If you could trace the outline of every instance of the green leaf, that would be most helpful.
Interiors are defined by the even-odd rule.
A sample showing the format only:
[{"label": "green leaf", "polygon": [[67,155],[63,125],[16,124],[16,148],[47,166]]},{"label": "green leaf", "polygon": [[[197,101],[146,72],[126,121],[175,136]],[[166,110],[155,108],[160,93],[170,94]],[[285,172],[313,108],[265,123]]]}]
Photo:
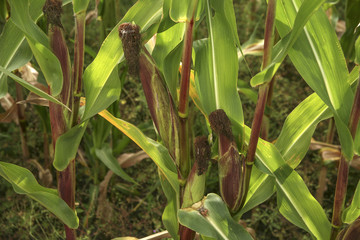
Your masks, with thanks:
[{"label": "green leaf", "polygon": [[[343,152],[347,159],[351,159],[353,145],[351,136],[346,128],[348,123],[354,95],[348,82],[343,80],[348,78],[348,72],[346,62],[336,35],[324,11],[319,8],[312,16],[297,39],[289,53],[290,58],[298,71],[307,83],[331,109],[335,118],[338,118],[336,122]],[[279,4],[276,15],[276,24],[279,35],[283,38],[289,33],[291,28],[295,28],[294,20],[296,22],[299,7],[302,1],[300,0],[288,1],[286,6]],[[301,5],[300,11],[307,1]]]},{"label": "green leaf", "polygon": [[239,224],[234,221],[231,216],[225,204],[222,200],[221,197],[213,193],[209,193],[202,201],[195,204],[190,208],[180,209],[178,213],[179,222],[183,225],[205,236],[217,239],[232,240],[240,239],[245,240],[247,239],[252,240],[253,239],[249,233]]},{"label": "green leaf", "polygon": [[81,12],[86,12],[89,2],[89,0],[73,0],[73,8],[75,15],[80,13]]},{"label": "green leaf", "polygon": [[64,223],[69,227],[75,229],[79,226],[79,221],[75,213],[58,195],[57,190],[44,187],[38,184],[35,178],[30,171],[26,169],[10,163],[0,162],[0,175],[6,179],[10,183],[11,183],[15,191],[19,194],[25,194],[31,198],[38,202],[54,214]]},{"label": "green leaf", "polygon": [[98,86],[100,91],[97,93],[99,93],[98,97],[94,98],[90,98],[92,97],[86,99],[85,111],[83,116],[82,117],[82,121],[85,121],[95,115],[102,110],[105,109],[111,105],[114,101],[118,100],[121,92],[121,82],[118,75],[118,68],[116,65],[107,80],[103,86]]},{"label": "green leaf", "polygon": [[[172,0],[171,3],[169,14],[171,18],[174,22],[184,22],[188,21],[192,18],[193,12],[195,16],[195,19],[199,19],[202,11],[203,3],[205,1],[199,0]],[[196,6],[199,5],[199,7]]]},{"label": "green leaf", "polygon": [[134,183],[136,183],[121,167],[117,161],[117,159],[113,156],[112,151],[112,150],[109,145],[105,145],[100,149],[95,149],[95,153],[98,158],[112,171],[117,175],[127,181]]},{"label": "green leaf", "polygon": [[[3,31],[0,37],[0,66],[3,66],[5,68],[13,70],[14,69],[9,68],[9,64],[16,59],[17,54],[20,50],[20,48],[25,38],[23,33],[14,23],[10,18],[6,23],[4,27]],[[30,0],[29,9],[30,14],[32,19],[36,21],[40,17],[42,13],[42,8],[44,4],[44,0]],[[6,77],[0,70],[0,97],[4,96],[7,91]],[[70,0],[63,1],[63,5],[67,4],[72,1]],[[25,56],[21,56],[22,58]]]},{"label": "green leaf", "polygon": [[23,41],[17,50],[7,67],[7,70],[12,71],[21,67],[28,63],[32,58],[33,56],[32,52],[27,42],[25,41]]},{"label": "green leaf", "polygon": [[12,10],[11,19],[16,25],[20,29],[23,31],[37,61],[44,75],[48,85],[50,86],[52,95],[57,96],[61,92],[63,80],[62,72],[59,60],[57,58],[52,52],[49,45],[49,41],[47,37],[43,31],[35,23],[32,19],[29,13],[29,4],[28,0],[25,1],[21,0],[11,0],[9,2]]},{"label": "green leaf", "polygon": [[87,119],[106,107],[105,104],[101,110],[98,105],[94,108],[95,102],[99,101],[100,102],[107,98],[111,89],[107,89],[107,81],[110,81],[110,76],[116,66],[123,58],[123,53],[121,41],[119,37],[118,28],[121,23],[128,22],[134,22],[141,27],[142,32],[146,31],[152,25],[160,20],[162,12],[162,8],[163,0],[142,0],[144,1],[139,1],[128,11],[124,17],[113,29],[104,41],[95,59],[86,69],[84,73],[84,85],[87,102],[83,119]]},{"label": "green leaf", "polygon": [[251,174],[251,178],[250,180],[248,193],[244,205],[240,210],[234,217],[235,220],[239,220],[243,214],[257,206],[265,201],[271,197],[275,192],[275,178],[272,176],[262,172],[255,167],[257,166],[253,166]]},{"label": "green leaf", "polygon": [[[259,139],[256,155],[255,165],[260,169],[264,169],[276,178],[276,184],[278,200],[278,206],[281,213],[283,215],[291,222],[307,231],[319,239],[329,239],[331,226],[321,206],[310,193],[306,185],[297,172],[292,169],[284,160],[280,153],[274,145],[261,139]],[[250,129],[245,126],[245,142],[248,143],[250,136]]]},{"label": "green leaf", "polygon": [[346,58],[349,59],[353,59],[354,55],[354,44],[360,33],[360,31],[356,31],[357,26],[360,22],[360,14],[358,13],[358,9],[360,9],[360,0],[347,0],[346,3],[345,16],[346,26],[346,30],[342,37],[341,38],[341,45],[344,52]]},{"label": "green leaf", "polygon": [[168,150],[164,146],[153,140],[147,137],[137,128],[133,125],[123,120],[116,118],[111,114],[105,110],[98,114],[104,118],[135,142],[138,146],[144,150],[159,168],[159,171],[164,175],[171,185],[176,193],[178,194],[179,190],[179,185],[177,177],[177,170],[175,164],[173,160],[170,156]]},{"label": "green leaf", "polygon": [[332,113],[324,102],[319,98],[317,94],[312,94],[299,104],[287,117],[283,127],[275,145],[278,149],[288,164],[293,168],[297,167],[305,155],[309,147],[312,136],[318,123],[321,121],[331,117]]},{"label": "green leaf", "polygon": [[355,63],[359,65],[360,63],[360,37],[358,37],[355,44],[355,55],[356,53],[355,58]]},{"label": "green leaf", "polygon": [[353,197],[351,204],[343,211],[342,216],[342,221],[345,223],[349,224],[356,220],[360,215],[360,181],[359,181]]},{"label": "green leaf", "polygon": [[178,196],[169,182],[161,171],[159,169],[159,177],[163,191],[167,199],[167,204],[162,215],[162,220],[166,228],[171,235],[173,239],[178,240],[179,238],[179,224],[177,216],[177,212],[179,207],[178,200]]},{"label": "green leaf", "polygon": [[[278,138],[275,145],[283,156],[284,160],[293,168],[297,167],[307,150],[312,136],[318,122],[332,116],[330,110],[321,100],[315,92],[298,105],[288,116],[279,137]],[[274,177],[265,173],[260,173],[255,167],[252,172],[250,183],[250,188],[244,205],[240,212],[236,214],[235,219],[240,219],[241,215],[268,199],[274,192],[272,189],[274,188]],[[358,78],[359,67],[355,67],[352,71],[347,81],[354,86]],[[358,135],[360,138],[360,130]]]},{"label": "green leaf", "polygon": [[68,166],[69,162],[73,159],[75,159],[77,151],[83,135],[87,126],[88,121],[79,124],[75,126],[59,137],[56,142],[55,150],[55,154],[53,164],[56,170],[61,171],[62,171]]},{"label": "green leaf", "polygon": [[173,99],[177,99],[177,95],[176,90],[178,82],[179,70],[180,61],[182,56],[183,43],[183,39],[186,25],[183,23],[178,23],[168,29],[167,30],[157,34],[156,39],[156,44],[154,49],[152,55],[156,63],[158,68],[163,72],[166,83],[169,89]]},{"label": "green leaf", "polygon": [[6,69],[1,66],[0,67],[0,72],[2,72],[6,75],[10,77],[15,81],[21,85],[25,88],[32,92],[33,92],[41,97],[42,97],[52,102],[60,105],[68,109],[69,108],[52,96],[48,94],[40,89],[39,89],[33,85],[13,74]]},{"label": "green leaf", "polygon": [[[309,19],[321,6],[325,0],[305,0],[301,6],[297,14],[292,27],[292,31],[285,36],[284,34],[279,42],[275,47],[273,53],[273,60],[263,71],[259,73],[251,79],[251,85],[254,87],[265,83],[270,81],[279,67],[281,63],[285,58],[291,48],[301,33],[305,25]],[[283,6],[283,4],[279,4],[277,5]],[[288,8],[291,6],[287,6],[287,10]],[[298,9],[297,5],[295,9]]]},{"label": "green leaf", "polygon": [[[199,95],[200,101],[207,115],[217,109],[223,109],[231,120],[238,123],[239,126],[243,126],[243,114],[241,102],[237,90],[238,60],[236,47],[240,45],[237,36],[236,24],[233,6],[231,0],[219,1],[214,1],[206,0],[206,9],[209,37],[208,39],[194,42],[194,46],[196,54],[195,56],[196,88]],[[239,131],[233,134],[239,134]]]}]

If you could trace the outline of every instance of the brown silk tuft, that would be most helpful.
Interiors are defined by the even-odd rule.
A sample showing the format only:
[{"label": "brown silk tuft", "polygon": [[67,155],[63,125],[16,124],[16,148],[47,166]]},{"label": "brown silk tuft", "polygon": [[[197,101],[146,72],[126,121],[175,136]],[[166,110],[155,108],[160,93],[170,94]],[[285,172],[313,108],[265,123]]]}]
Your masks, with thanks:
[{"label": "brown silk tuft", "polygon": [[124,54],[129,67],[129,74],[133,76],[138,77],[139,73],[139,58],[141,47],[141,38],[140,29],[137,25],[129,23],[124,23],[119,26],[118,32],[119,30],[119,35],[122,41]]},{"label": "brown silk tuft", "polygon": [[233,141],[233,136],[231,128],[231,124],[230,120],[223,109],[219,109],[214,111],[209,115],[209,120],[211,127],[218,135],[222,135],[226,136],[229,140],[229,141]]},{"label": "brown silk tuft", "polygon": [[44,15],[48,22],[48,24],[57,26],[61,28],[63,28],[63,27],[61,23],[62,5],[62,1],[60,0],[46,0],[43,10]]}]

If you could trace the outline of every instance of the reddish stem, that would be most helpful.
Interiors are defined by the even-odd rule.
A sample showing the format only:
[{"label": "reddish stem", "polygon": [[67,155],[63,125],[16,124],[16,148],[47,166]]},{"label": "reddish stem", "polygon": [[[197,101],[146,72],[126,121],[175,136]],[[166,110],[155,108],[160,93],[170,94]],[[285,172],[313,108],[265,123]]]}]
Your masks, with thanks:
[{"label": "reddish stem", "polygon": [[184,116],[183,115],[187,116],[188,106],[189,89],[190,81],[191,60],[192,52],[192,35],[193,31],[194,19],[192,18],[187,24],[185,36],[184,50],[183,55],[182,63],[181,80],[180,86],[179,107],[179,112],[180,116]]},{"label": "reddish stem", "polygon": [[[332,225],[333,225],[331,235],[332,240],[336,239],[338,233],[342,223],[341,218],[342,209],[343,209],[346,196],[348,178],[349,164],[342,153],[339,164],[337,181],[336,186],[334,204],[333,208]],[[360,84],[358,83],[350,116],[349,125],[350,132],[354,140],[357,128],[359,122],[360,114]]]}]

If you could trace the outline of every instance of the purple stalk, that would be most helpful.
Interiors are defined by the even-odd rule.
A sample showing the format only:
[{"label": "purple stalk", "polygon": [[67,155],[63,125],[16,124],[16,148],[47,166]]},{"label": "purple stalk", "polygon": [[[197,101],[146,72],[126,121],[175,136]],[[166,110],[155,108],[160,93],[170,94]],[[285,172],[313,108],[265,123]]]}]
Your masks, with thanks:
[{"label": "purple stalk", "polygon": [[[331,240],[335,240],[339,232],[342,223],[341,216],[345,201],[347,189],[348,176],[349,168],[349,164],[342,153],[339,163],[335,194],[333,209],[332,223]],[[350,132],[354,140],[357,128],[359,122],[360,114],[360,85],[358,84],[350,116],[349,125]]]},{"label": "purple stalk", "polygon": [[[245,194],[241,205],[244,204],[249,187],[250,178],[252,169],[252,166],[254,162],[257,145],[260,134],[261,127],[265,108],[269,91],[269,84],[267,83],[261,86],[260,86],[257,103],[254,116],[247,155],[246,158],[245,183],[244,187],[245,189]],[[276,9],[276,0],[269,0],[268,5],[266,18],[264,40],[264,49],[262,69],[266,68],[271,61],[271,55],[274,39],[274,25]]]},{"label": "purple stalk", "polygon": [[[62,102],[71,108],[72,108],[72,92],[71,71],[71,67],[69,55],[65,39],[64,38],[62,24],[61,26],[62,1],[58,0],[47,0],[43,8],[44,15],[48,20],[50,44],[52,50],[54,54],[58,59],[60,63],[63,75],[63,86],[59,97]],[[67,203],[69,207],[75,210],[75,163],[73,159],[65,170],[57,172],[58,182],[58,189],[60,197]],[[51,125],[54,150],[58,137],[66,132],[70,126],[68,121],[70,116],[69,112],[65,110],[59,105],[50,102],[49,105],[50,121]],[[66,240],[76,240],[76,231],[65,225]]]}]

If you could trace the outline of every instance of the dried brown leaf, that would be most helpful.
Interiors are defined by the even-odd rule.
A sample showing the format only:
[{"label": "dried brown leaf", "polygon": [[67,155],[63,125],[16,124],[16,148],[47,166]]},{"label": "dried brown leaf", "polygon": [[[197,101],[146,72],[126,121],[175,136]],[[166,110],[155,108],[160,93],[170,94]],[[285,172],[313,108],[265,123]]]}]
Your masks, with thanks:
[{"label": "dried brown leaf", "polygon": [[128,168],[140,162],[144,159],[149,158],[149,156],[143,151],[138,151],[140,152],[132,153],[126,153],[122,154],[117,158],[118,162],[122,168]]},{"label": "dried brown leaf", "polygon": [[21,78],[30,83],[31,84],[35,85],[37,83],[38,73],[32,66],[30,62],[25,65],[19,68],[19,71],[21,75]]},{"label": "dried brown leaf", "polygon": [[17,111],[17,106],[14,104],[12,107],[5,112],[4,113],[0,113],[0,122],[5,123],[9,123],[14,121],[17,124],[19,124],[18,116]]}]

